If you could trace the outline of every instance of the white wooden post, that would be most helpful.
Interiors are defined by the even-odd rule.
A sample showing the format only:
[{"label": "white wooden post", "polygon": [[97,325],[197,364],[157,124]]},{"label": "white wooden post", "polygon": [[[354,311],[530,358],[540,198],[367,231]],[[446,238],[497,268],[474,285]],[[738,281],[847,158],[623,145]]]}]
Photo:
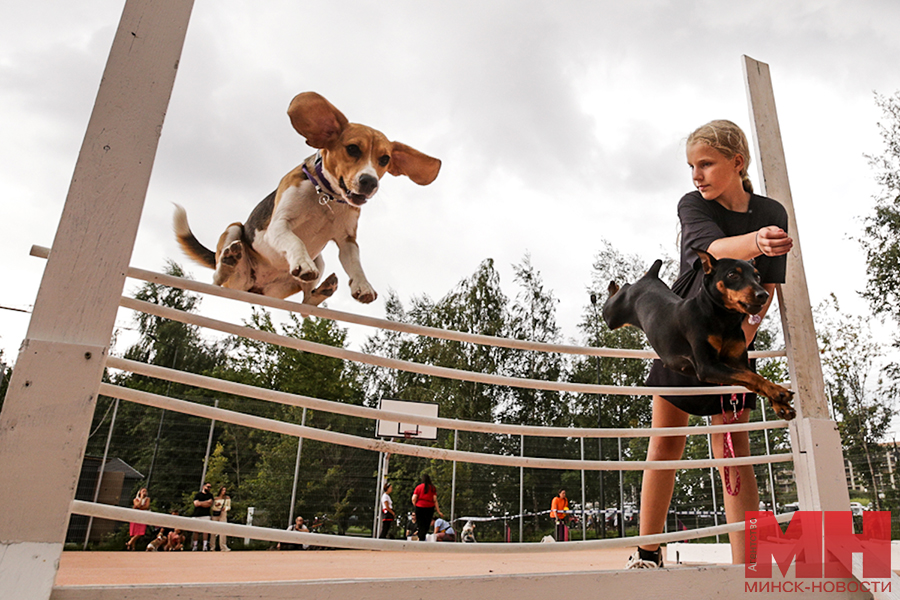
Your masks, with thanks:
[{"label": "white wooden post", "polygon": [[744,56],[744,73],[746,78],[755,153],[758,158],[761,192],[781,203],[787,210],[789,233],[795,243],[788,257],[786,283],[778,287],[778,296],[792,385],[795,391],[794,404],[797,414],[790,427],[799,504],[802,510],[849,511],[849,497],[844,470],[841,443],[836,424],[830,417],[825,396],[823,378],[801,250],[800,237],[794,212],[768,64]]},{"label": "white wooden post", "polygon": [[127,0],[98,92],[25,340],[22,345],[0,418],[0,542],[0,589],[3,597],[21,600],[48,600],[60,558],[99,385],[161,131],[191,11],[192,0]]}]

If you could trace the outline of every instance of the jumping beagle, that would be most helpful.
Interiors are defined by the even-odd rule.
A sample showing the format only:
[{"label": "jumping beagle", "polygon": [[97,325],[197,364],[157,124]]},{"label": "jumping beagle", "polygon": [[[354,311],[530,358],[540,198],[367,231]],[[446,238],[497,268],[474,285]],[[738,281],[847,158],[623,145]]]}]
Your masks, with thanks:
[{"label": "jumping beagle", "polygon": [[391,142],[380,131],[351,122],[325,98],[311,91],[296,95],[287,110],[294,129],[319,151],[282,178],[276,190],[258,204],[245,223],[231,223],[220,237],[215,254],[199,242],[190,230],[185,210],[176,204],[174,223],[176,237],[186,255],[204,266],[215,269],[213,284],[283,299],[303,290],[303,304],[317,305],[332,295],[337,287],[337,278],[333,273],[316,288],[325,264],[320,254],[329,241],[335,242],[339,250],[339,259],[348,277],[352,297],[363,303],[373,302],[378,296],[362,270],[356,238],[360,208],[377,192],[381,177],[387,172],[395,176],[405,175],[420,186],[430,184],[437,176],[442,162],[399,142]]}]

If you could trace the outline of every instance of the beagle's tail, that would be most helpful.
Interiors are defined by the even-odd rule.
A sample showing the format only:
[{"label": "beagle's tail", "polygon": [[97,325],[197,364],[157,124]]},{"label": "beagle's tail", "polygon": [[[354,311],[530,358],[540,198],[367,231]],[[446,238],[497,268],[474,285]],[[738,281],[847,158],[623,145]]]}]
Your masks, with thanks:
[{"label": "beagle's tail", "polygon": [[183,251],[186,255],[200,264],[212,269],[216,269],[216,257],[215,253],[201,244],[193,234],[189,226],[185,209],[182,206],[175,204],[175,210],[173,218],[173,227],[176,237]]}]

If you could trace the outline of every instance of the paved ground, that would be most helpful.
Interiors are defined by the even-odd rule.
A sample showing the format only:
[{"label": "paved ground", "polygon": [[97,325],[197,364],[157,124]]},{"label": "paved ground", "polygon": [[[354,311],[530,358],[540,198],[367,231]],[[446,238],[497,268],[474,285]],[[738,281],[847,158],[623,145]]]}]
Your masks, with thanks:
[{"label": "paved ground", "polygon": [[499,574],[573,572],[622,569],[631,550],[615,549],[571,552],[557,555],[536,554],[473,555],[342,550],[285,552],[275,551],[190,552],[66,552],[62,553],[56,586],[78,585],[248,582],[332,579],[401,578],[427,574],[433,577]]}]

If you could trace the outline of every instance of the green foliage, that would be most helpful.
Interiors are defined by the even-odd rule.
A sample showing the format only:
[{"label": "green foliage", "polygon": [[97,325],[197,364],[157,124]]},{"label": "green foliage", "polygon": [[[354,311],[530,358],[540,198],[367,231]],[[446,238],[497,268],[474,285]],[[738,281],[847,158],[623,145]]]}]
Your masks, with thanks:
[{"label": "green foliage", "polygon": [[866,253],[868,282],[863,294],[876,314],[890,315],[896,322],[900,322],[900,271],[897,267],[900,262],[900,91],[891,97],[876,96],[876,102],[883,114],[879,127],[884,147],[883,155],[868,156],[869,162],[875,172],[876,180],[881,188],[881,194],[877,196],[873,214],[865,219],[864,236],[860,241]]},{"label": "green foliage", "polygon": [[879,505],[877,473],[884,471],[882,452],[876,452],[879,443],[885,439],[896,411],[896,395],[893,387],[884,385],[880,377],[872,384],[871,376],[878,376],[881,358],[884,353],[882,346],[873,339],[867,319],[842,314],[836,298],[833,294],[829,299],[818,306],[815,313],[826,388],[834,418],[837,422],[846,456],[854,463],[854,470],[868,479],[867,486],[875,492],[875,505]]}]

